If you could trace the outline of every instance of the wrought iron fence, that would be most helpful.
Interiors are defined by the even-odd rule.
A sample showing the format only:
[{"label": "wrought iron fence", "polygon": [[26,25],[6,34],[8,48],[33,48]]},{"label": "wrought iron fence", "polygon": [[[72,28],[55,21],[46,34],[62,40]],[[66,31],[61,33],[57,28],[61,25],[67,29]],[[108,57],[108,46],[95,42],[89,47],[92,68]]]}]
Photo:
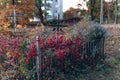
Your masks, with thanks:
[{"label": "wrought iron fence", "polygon": [[[97,40],[92,40],[84,43],[84,46],[79,46],[79,50],[78,51],[81,56],[83,57],[80,58],[79,56],[74,57],[73,54],[71,54],[67,55],[67,59],[63,59],[59,61],[57,61],[55,57],[57,57],[52,54],[54,53],[46,54],[39,48],[38,40],[38,36],[36,39],[36,41],[37,51],[39,55],[36,59],[36,65],[38,78],[36,79],[41,80],[57,80],[57,78],[61,76],[58,75],[61,74],[61,73],[66,75],[67,77],[67,75],[76,74],[78,68],[80,71],[80,69],[85,68],[86,65],[95,65],[100,59],[104,59],[105,55],[105,38],[104,38]],[[74,59],[78,58],[77,59],[77,60]]]}]

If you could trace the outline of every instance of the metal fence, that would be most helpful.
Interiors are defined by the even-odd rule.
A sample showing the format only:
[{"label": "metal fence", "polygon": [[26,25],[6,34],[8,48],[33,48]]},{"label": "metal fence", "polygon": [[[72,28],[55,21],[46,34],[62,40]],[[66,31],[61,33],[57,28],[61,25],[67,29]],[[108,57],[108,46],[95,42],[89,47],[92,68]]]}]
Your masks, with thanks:
[{"label": "metal fence", "polygon": [[[36,59],[36,65],[38,78],[36,79],[41,80],[57,80],[58,75],[61,73],[70,75],[77,72],[76,69],[77,67],[77,69],[81,69],[85,67],[87,65],[95,65],[100,59],[104,59],[105,55],[105,38],[104,38],[97,40],[93,40],[86,42],[85,41],[84,47],[82,46],[79,47],[79,50],[78,50],[81,55],[82,55],[82,58],[78,58],[77,62],[72,54],[71,53],[68,57],[67,55],[67,59],[65,61],[64,59],[59,61],[56,60],[54,55],[51,55],[54,53],[50,54],[43,54],[45,53],[41,51],[43,50],[39,48],[38,36],[37,38],[36,36],[36,41],[37,51],[39,55]],[[84,53],[84,55],[83,55],[80,53]],[[87,55],[87,59],[86,57]]]}]

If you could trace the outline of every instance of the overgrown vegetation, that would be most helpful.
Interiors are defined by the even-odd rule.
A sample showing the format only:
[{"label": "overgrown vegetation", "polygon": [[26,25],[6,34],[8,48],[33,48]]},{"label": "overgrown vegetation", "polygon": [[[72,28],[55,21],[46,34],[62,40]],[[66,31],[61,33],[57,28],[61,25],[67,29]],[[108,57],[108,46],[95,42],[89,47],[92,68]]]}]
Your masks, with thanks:
[{"label": "overgrown vegetation", "polygon": [[[59,63],[55,62],[54,63],[55,55],[50,55],[52,51],[50,49],[50,45],[51,47],[53,42],[51,44],[52,37],[53,37],[55,32],[47,31],[46,29],[42,31],[42,29],[34,29],[36,30],[29,31],[30,33],[33,32],[33,33],[37,30],[38,32],[37,36],[38,35],[43,37],[44,41],[48,41],[47,42],[49,49],[45,48],[47,52],[46,53],[48,58],[45,57],[44,61],[45,64],[50,61],[52,65],[51,66],[47,66],[47,70],[44,64],[43,66],[44,70],[47,75],[44,74],[46,77],[50,76],[50,78],[57,80],[61,80],[59,79],[66,80],[119,80],[120,78],[120,59],[119,57],[115,58],[110,56],[108,58],[107,54],[106,57],[107,58],[98,60],[96,64],[91,64],[90,66],[86,65],[83,65],[85,66],[81,68],[77,65],[74,65],[74,68],[72,64],[68,64],[69,60],[71,60],[68,55],[63,55],[68,59],[64,61],[68,63],[60,62],[61,63],[66,64],[65,69],[58,68],[61,66],[54,66],[58,64]],[[2,49],[4,53],[4,54],[3,58],[1,58],[2,60],[0,60],[4,68],[1,68],[0,70],[2,70],[4,71],[1,71],[2,79],[5,79],[9,77],[11,79],[19,79],[32,80],[36,80],[37,77],[36,64],[34,63],[35,61],[34,57],[30,59],[30,63],[29,64],[25,64],[26,59],[27,55],[28,46],[25,46],[32,43],[28,40],[29,37],[33,37],[31,35],[29,36],[28,34],[28,37],[22,36],[26,40],[19,46],[15,46],[18,47],[22,47],[23,52],[19,51],[21,53],[12,52],[10,49],[13,49],[11,48],[4,48]],[[88,28],[89,28],[85,23],[82,27],[83,23],[79,23],[75,25],[76,26],[68,29],[65,29],[66,34],[64,35],[66,39],[70,39],[73,41],[79,36],[78,34],[82,35],[81,38],[85,36],[80,32],[84,32],[83,30]],[[12,43],[10,47],[14,46],[18,40],[17,38],[13,38],[17,35],[14,35],[14,33],[6,31],[5,32],[2,28],[1,30],[2,34],[6,36],[7,38],[7,39],[1,38],[0,39],[1,41],[4,40],[1,45],[5,43],[6,45],[7,43],[8,37],[12,36],[14,44]],[[9,62],[11,59],[15,59],[13,58],[9,59],[8,56],[12,55],[20,57],[19,56],[19,54],[21,55],[21,58],[18,58],[17,63],[13,63],[12,65],[6,62]],[[100,29],[100,31],[98,31],[99,27],[98,29],[94,28],[94,29],[89,29],[88,30],[89,33],[90,31],[89,30],[93,30],[92,33],[90,34],[97,34],[97,32],[100,32],[104,34],[106,30],[107,29],[101,28]],[[56,53],[63,53],[62,50],[58,50],[57,48]],[[95,39],[97,38],[89,37],[91,38],[87,38],[88,39]],[[63,48],[67,50],[64,51],[67,51],[69,46],[67,47]],[[86,38],[84,39],[80,41],[88,41],[90,40],[85,40]],[[101,33],[102,37],[106,37],[106,35],[102,35]],[[35,34],[32,34],[33,36],[35,39]],[[5,47],[9,47],[8,44],[7,46],[3,46]],[[15,55],[11,53],[15,53],[17,55]],[[32,56],[36,56],[34,53]],[[63,35],[63,33],[59,34],[62,35]],[[98,34],[98,37],[101,38]],[[32,40],[34,39],[30,40],[30,41],[34,41]],[[5,60],[5,62],[2,61],[3,60]],[[76,64],[78,63],[80,62],[76,62]],[[91,25],[89,24],[88,24],[89,26]],[[82,30],[79,29],[84,29]],[[95,30],[96,32],[93,31]],[[10,33],[11,35],[8,34]],[[16,50],[15,47],[14,49]],[[8,68],[9,65],[9,70]],[[50,70],[51,72],[48,71]],[[8,77],[5,76],[7,75]],[[95,23],[94,25],[96,25]],[[21,34],[23,34],[22,32]],[[55,41],[54,39],[53,41]],[[63,43],[62,45],[64,45]],[[70,50],[72,50],[71,48]],[[62,55],[61,57],[63,57]],[[51,75],[52,73],[52,77]],[[108,36],[108,33],[107,34]],[[62,36],[61,37],[62,39]],[[19,39],[20,41],[20,38]],[[16,66],[17,65],[19,66]],[[53,68],[54,67],[56,68]],[[70,75],[72,76],[69,76]]]}]

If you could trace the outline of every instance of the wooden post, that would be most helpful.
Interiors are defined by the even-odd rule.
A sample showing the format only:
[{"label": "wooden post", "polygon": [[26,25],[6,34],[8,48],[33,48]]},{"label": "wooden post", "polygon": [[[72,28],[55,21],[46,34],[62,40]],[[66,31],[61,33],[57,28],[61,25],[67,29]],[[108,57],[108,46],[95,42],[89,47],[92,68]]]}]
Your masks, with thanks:
[{"label": "wooden post", "polygon": [[39,45],[38,38],[40,37],[36,36],[36,45],[38,57],[37,55],[36,60],[36,66],[38,78],[38,80],[40,80],[41,67],[41,51]]}]

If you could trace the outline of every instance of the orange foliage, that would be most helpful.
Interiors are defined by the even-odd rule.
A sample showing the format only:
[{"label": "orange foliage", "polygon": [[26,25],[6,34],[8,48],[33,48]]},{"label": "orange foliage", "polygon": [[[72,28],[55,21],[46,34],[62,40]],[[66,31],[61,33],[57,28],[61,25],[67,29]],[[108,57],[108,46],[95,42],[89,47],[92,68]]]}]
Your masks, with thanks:
[{"label": "orange foliage", "polygon": [[[1,20],[8,21],[8,22],[13,21],[10,23],[14,23],[13,20],[14,22],[13,18],[14,20],[13,16],[14,18],[14,7],[16,9],[17,21],[18,24],[24,25],[29,23],[29,18],[33,18],[33,14],[32,16],[33,12],[37,11],[35,9],[35,5],[34,7],[35,3],[35,0],[21,0],[21,2],[19,3],[17,3],[14,5],[13,6],[11,1],[13,0],[9,0],[7,4],[5,5],[9,7],[5,7],[5,8],[1,10],[4,12],[1,13],[2,17]],[[6,9],[6,13],[5,11]]]},{"label": "orange foliage", "polygon": [[65,14],[64,18],[67,19],[75,17],[79,16],[78,15],[78,10],[71,7],[70,9],[65,12]]}]

